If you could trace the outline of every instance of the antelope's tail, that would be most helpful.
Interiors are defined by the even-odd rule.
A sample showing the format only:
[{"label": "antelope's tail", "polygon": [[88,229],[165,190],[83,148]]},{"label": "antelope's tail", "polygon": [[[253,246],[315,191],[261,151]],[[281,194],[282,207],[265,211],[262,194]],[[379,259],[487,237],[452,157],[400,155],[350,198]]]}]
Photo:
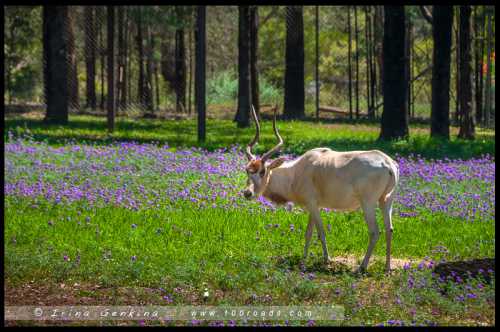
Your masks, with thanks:
[{"label": "antelope's tail", "polygon": [[386,189],[383,195],[383,200],[384,202],[388,200],[391,196],[395,190],[399,181],[399,167],[396,162],[391,162],[389,166],[389,169],[390,179],[386,187]]}]

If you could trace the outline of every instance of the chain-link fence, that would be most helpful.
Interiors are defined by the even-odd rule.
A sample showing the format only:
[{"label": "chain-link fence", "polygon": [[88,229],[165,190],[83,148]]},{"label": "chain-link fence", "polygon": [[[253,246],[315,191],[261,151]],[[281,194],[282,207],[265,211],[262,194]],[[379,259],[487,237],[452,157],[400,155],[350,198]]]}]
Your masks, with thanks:
[{"label": "chain-link fence", "polygon": [[[195,7],[163,6],[114,6],[114,64],[116,112],[118,116],[125,114],[137,114],[155,116],[170,114],[194,117],[194,23]],[[318,73],[320,118],[380,115],[382,110],[382,66],[383,6],[320,6],[316,12],[315,6],[299,7],[303,22],[305,115],[316,117],[316,61],[318,61]],[[67,41],[67,87],[71,112],[104,114],[108,95],[108,8],[103,6],[69,6],[67,15],[60,28]],[[44,85],[44,32],[42,6],[5,6],[5,67],[5,102],[10,110],[36,108],[44,111],[46,99]],[[237,107],[238,89],[238,6],[208,6],[207,11],[207,93],[208,115],[224,118],[233,118]],[[287,14],[287,8],[283,6],[260,6],[257,10],[258,41],[257,62],[260,104],[263,109],[277,105],[283,109],[287,37],[297,26]],[[408,6],[406,10],[407,20],[407,48],[409,87],[409,113],[412,118],[430,118],[432,58],[432,26],[424,20],[417,6]],[[450,110],[453,116],[457,105],[456,64],[456,37],[452,46]],[[489,34],[484,23],[482,30],[475,27],[475,40],[486,40]],[[494,93],[494,71],[489,93]],[[494,98],[492,98],[491,115],[494,115]],[[489,47],[494,51],[494,42]],[[316,39],[319,43],[316,51]]]}]

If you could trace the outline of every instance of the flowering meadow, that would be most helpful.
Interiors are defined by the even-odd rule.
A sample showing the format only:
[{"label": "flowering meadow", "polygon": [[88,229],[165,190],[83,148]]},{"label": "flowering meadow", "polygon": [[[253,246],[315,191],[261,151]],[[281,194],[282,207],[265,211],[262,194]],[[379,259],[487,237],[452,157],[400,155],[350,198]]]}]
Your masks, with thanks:
[{"label": "flowering meadow", "polygon": [[[332,302],[346,306],[346,320],[333,324],[350,325],[416,325],[494,323],[494,278],[488,283],[480,277],[457,281],[438,277],[432,270],[437,263],[495,256],[495,158],[487,154],[467,160],[425,159],[417,155],[394,156],[400,167],[400,181],[393,212],[393,257],[405,263],[396,267],[390,278],[382,274],[385,251],[384,233],[380,238],[366,276],[356,276],[349,272],[353,267],[329,270],[321,266],[321,249],[318,240],[311,245],[311,254],[305,266],[300,265],[307,216],[301,208],[290,204],[276,206],[263,198],[253,201],[246,201],[241,194],[246,182],[244,155],[238,145],[210,151],[198,148],[177,148],[166,145],[128,142],[98,145],[76,143],[53,146],[32,139],[11,136],[5,144],[5,273],[13,287],[29,280],[44,280],[56,283],[97,283],[106,287],[126,286],[155,288],[152,301],[164,304],[195,304],[201,301],[200,292],[207,287],[210,291],[209,304],[319,304]],[[355,256],[358,261],[364,256],[368,242],[367,228],[361,212],[341,213],[324,209],[322,215],[327,231],[327,241],[331,256]],[[379,227],[383,230],[381,216],[378,212]],[[491,275],[494,271],[484,270],[484,275]],[[325,323],[305,322],[311,326]]]}]

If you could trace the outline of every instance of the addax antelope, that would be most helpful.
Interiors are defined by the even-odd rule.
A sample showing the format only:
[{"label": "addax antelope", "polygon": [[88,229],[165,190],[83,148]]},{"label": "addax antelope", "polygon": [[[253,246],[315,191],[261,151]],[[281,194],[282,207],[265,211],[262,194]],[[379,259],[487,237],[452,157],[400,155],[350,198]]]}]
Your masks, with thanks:
[{"label": "addax antelope", "polygon": [[340,152],[326,148],[313,148],[291,162],[281,157],[269,162],[270,157],[282,148],[283,141],[276,127],[276,111],[273,120],[273,128],[278,144],[259,158],[252,154],[252,147],[259,141],[260,127],[255,110],[252,105],[252,114],[256,127],[255,137],[246,148],[248,182],[243,194],[247,199],[255,198],[261,195],[278,204],[292,202],[301,206],[309,212],[309,220],[305,234],[304,259],[306,260],[314,225],[321,241],[325,263],[330,262],[325,237],[325,233],[320,213],[320,208],[328,208],[339,211],[352,211],[362,207],[369,232],[369,242],[366,254],[358,270],[363,272],[367,268],[372,252],[380,234],[376,221],[375,209],[378,204],[383,213],[386,238],[386,271],[390,270],[390,258],[393,229],[391,217],[393,200],[399,179],[399,169],[397,163],[379,150]]}]

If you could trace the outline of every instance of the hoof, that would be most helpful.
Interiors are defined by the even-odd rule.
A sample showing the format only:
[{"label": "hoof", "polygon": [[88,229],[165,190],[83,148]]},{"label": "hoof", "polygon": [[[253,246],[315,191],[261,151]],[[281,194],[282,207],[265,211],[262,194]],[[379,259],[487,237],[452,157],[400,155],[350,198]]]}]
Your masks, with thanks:
[{"label": "hoof", "polygon": [[328,265],[329,264],[333,263],[335,260],[333,258],[329,257],[325,258],[324,259],[324,264]]}]

